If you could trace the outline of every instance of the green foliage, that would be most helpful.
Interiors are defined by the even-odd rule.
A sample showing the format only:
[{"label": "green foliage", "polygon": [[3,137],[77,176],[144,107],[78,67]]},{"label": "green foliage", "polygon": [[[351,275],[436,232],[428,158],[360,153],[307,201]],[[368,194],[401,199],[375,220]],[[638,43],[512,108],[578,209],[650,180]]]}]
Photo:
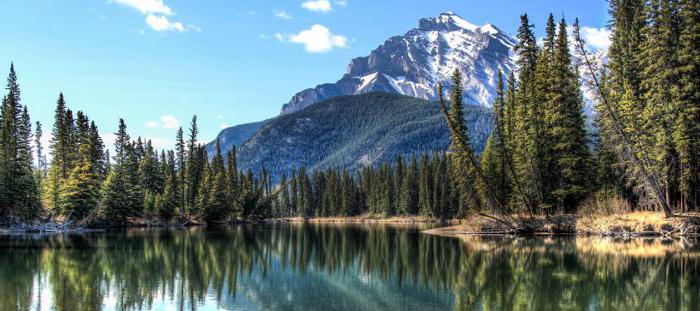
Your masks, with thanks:
[{"label": "green foliage", "polygon": [[0,109],[0,215],[7,216],[24,220],[31,219],[37,216],[40,210],[38,190],[33,167],[33,155],[31,145],[32,139],[31,124],[27,107],[22,105],[20,101],[20,90],[14,65],[11,65],[7,81],[7,94],[3,99]]},{"label": "green foliage", "polygon": [[[605,73],[602,94],[608,98],[614,108],[611,113],[617,116],[617,123],[623,130],[630,147],[626,149],[621,147],[623,139],[613,128],[614,119],[612,114],[599,106],[600,140],[606,149],[601,150],[602,165],[619,169],[626,178],[601,178],[614,187],[623,190],[622,195],[633,203],[645,208],[660,208],[661,199],[666,206],[677,207],[682,211],[698,208],[699,170],[700,141],[698,97],[698,64],[700,60],[698,49],[698,1],[618,1],[611,1],[612,28],[613,32],[610,54],[609,73]],[[653,191],[644,176],[649,176],[659,184],[660,192]],[[633,161],[635,157],[640,159],[639,163]]]},{"label": "green foliage", "polygon": [[[251,169],[258,172],[263,168],[276,172],[288,171],[304,165],[311,170],[333,168],[354,171],[360,169],[364,166],[391,162],[399,155],[447,150],[450,144],[449,133],[440,113],[439,107],[437,103],[400,95],[380,93],[371,93],[354,96],[341,96],[311,106],[301,111],[276,117],[265,122],[255,135],[237,149],[241,169]],[[481,152],[492,126],[492,116],[486,108],[468,105],[464,109],[464,118],[475,152]],[[214,145],[210,144],[209,154],[214,154]]]},{"label": "green foliage", "polygon": [[81,159],[80,163],[71,171],[67,180],[60,185],[59,192],[59,203],[58,207],[62,214],[69,215],[73,218],[81,220],[88,216],[97,206],[99,200],[100,190],[100,181],[97,168],[94,162],[90,161],[88,156],[89,148],[86,144],[80,146]]}]

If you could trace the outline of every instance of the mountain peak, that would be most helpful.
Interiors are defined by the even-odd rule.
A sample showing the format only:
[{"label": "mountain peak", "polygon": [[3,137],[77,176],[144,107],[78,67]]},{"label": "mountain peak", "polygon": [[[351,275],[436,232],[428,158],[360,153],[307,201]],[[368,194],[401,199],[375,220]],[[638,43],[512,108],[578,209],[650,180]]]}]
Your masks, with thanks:
[{"label": "mountain peak", "polygon": [[448,11],[440,14],[437,18],[438,21],[442,23],[455,25],[460,28],[472,31],[476,31],[479,27],[469,22],[458,15],[452,11]]},{"label": "mountain peak", "polygon": [[462,29],[474,32],[478,30],[479,26],[471,23],[461,17],[455,13],[451,11],[447,11],[442,13],[436,17],[423,18],[419,22],[419,29],[426,31],[452,31]]},{"label": "mountain peak", "polygon": [[487,33],[493,35],[499,34],[503,32],[502,31],[491,23],[487,23],[480,27],[479,26],[479,31],[483,33]]},{"label": "mountain peak", "polygon": [[409,30],[403,35],[391,37],[367,56],[355,58],[350,63],[345,75],[337,82],[324,84],[297,93],[282,109],[282,113],[297,111],[322,100],[342,95],[353,95],[371,92],[396,93],[429,100],[436,99],[435,84],[441,81],[449,81],[444,85],[448,91],[451,87],[449,80],[454,70],[458,69],[464,73],[465,102],[489,107],[496,93],[497,72],[507,73],[512,70],[513,64],[510,56],[515,40],[490,23],[480,26],[469,22],[453,12],[447,11],[436,16],[420,19],[417,28]]}]

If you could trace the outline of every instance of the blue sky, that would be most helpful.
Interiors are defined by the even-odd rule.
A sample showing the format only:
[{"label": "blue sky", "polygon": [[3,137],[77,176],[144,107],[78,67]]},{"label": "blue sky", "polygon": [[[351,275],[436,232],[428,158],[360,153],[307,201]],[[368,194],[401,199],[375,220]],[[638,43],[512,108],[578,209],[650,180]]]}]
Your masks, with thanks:
[{"label": "blue sky", "polygon": [[401,34],[416,26],[418,19],[451,10],[474,24],[491,23],[512,35],[517,29],[520,14],[527,12],[539,35],[549,12],[572,19],[578,16],[592,41],[601,46],[606,44],[604,28],[608,19],[606,1],[438,0],[421,1],[403,0],[288,0],[284,1],[200,0],[4,0],[0,2],[1,37],[0,64],[6,71],[14,60],[20,81],[24,104],[28,105],[33,119],[41,121],[49,133],[58,92],[63,92],[71,109],[83,111],[96,121],[106,141],[116,129],[118,118],[124,117],[131,135],[152,138],[158,147],[172,147],[177,126],[186,128],[192,115],[198,115],[202,141],[212,140],[222,127],[261,120],[277,115],[281,106],[297,91],[325,82],[334,82],[343,74],[350,59],[367,54],[390,36]]}]

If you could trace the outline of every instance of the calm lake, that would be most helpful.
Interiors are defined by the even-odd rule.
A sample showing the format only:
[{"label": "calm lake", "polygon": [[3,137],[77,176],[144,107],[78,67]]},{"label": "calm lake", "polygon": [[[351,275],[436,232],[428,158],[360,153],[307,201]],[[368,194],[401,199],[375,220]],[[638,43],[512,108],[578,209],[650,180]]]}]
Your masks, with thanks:
[{"label": "calm lake", "polygon": [[274,225],[241,225],[218,230],[198,228],[183,230],[135,230],[41,236],[0,236],[0,310],[131,310],[135,309],[174,310],[452,310],[700,310],[700,253],[696,241],[635,240],[624,242],[595,238],[557,237],[456,239],[420,234],[420,227],[383,225],[320,225],[278,224]]}]

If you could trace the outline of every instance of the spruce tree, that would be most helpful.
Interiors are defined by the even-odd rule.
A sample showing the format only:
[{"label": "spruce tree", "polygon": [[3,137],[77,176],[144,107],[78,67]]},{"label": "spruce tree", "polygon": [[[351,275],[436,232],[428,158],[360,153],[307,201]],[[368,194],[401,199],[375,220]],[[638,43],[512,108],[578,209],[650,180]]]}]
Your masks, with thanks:
[{"label": "spruce tree", "polygon": [[417,159],[415,155],[412,155],[410,164],[407,167],[404,178],[403,178],[400,204],[398,210],[405,215],[416,215],[418,212],[418,185],[419,175]]},{"label": "spruce tree", "polygon": [[679,31],[677,57],[678,83],[673,90],[679,116],[675,120],[675,130],[673,134],[674,142],[678,151],[680,173],[679,178],[680,210],[700,209],[700,104],[700,53],[700,2],[693,0],[680,0],[679,5]]},{"label": "spruce tree", "polygon": [[461,197],[459,202],[464,205],[461,209],[469,211],[479,211],[482,205],[480,197],[477,191],[476,182],[480,179],[477,178],[479,169],[474,161],[475,156],[471,146],[471,141],[468,134],[464,117],[463,104],[462,77],[459,71],[455,70],[452,77],[452,83],[453,87],[450,96],[450,107],[446,115],[452,138],[452,142],[450,149],[454,151],[454,164],[452,173],[456,184],[457,190]]},{"label": "spruce tree", "polygon": [[228,216],[230,216],[229,202],[226,170],[224,166],[224,162],[218,138],[217,137],[216,146],[216,152],[212,160],[211,173],[212,174],[210,187],[208,190],[208,203],[205,207],[204,214],[204,220],[208,222],[217,222],[226,221]]},{"label": "spruce tree", "polygon": [[186,187],[185,183],[186,161],[186,156],[187,148],[184,141],[183,130],[180,126],[177,132],[175,150],[177,161],[178,189],[180,190],[179,194],[177,207],[178,213],[182,219],[184,218],[185,212],[185,201],[186,203],[185,195]]},{"label": "spruce tree", "polygon": [[511,116],[513,117],[511,132],[513,136],[511,140],[512,144],[513,169],[515,173],[514,180],[520,190],[515,197],[520,206],[525,205],[531,214],[533,210],[542,201],[543,193],[541,170],[543,163],[541,149],[542,142],[543,118],[542,110],[544,102],[537,102],[535,73],[538,67],[537,61],[539,50],[536,44],[533,30],[527,15],[522,15],[517,37],[519,41],[515,51],[518,55],[517,69],[518,75],[517,81],[518,85],[514,100]]},{"label": "spruce tree", "polygon": [[81,144],[79,150],[80,160],[70,173],[68,179],[61,184],[59,191],[59,207],[62,214],[72,219],[82,220],[89,216],[96,207],[99,201],[100,191],[99,169],[96,164],[91,158],[91,146],[88,144]]},{"label": "spruce tree", "polygon": [[180,192],[178,178],[176,170],[176,163],[174,151],[169,151],[167,154],[167,158],[164,166],[166,170],[164,173],[165,179],[163,191],[158,200],[158,214],[161,219],[167,222],[171,220],[176,214],[177,209],[179,205]]},{"label": "spruce tree", "polygon": [[0,184],[2,191],[0,195],[0,213],[26,220],[34,218],[39,210],[39,201],[33,166],[33,156],[31,146],[32,139],[31,124],[26,106],[22,106],[20,102],[20,90],[13,64],[11,66],[7,81],[7,94],[3,100],[3,104],[0,110],[0,161]]},{"label": "spruce tree", "polygon": [[563,18],[560,23],[553,54],[551,73],[554,77],[550,90],[551,94],[547,107],[547,138],[549,146],[547,150],[551,159],[546,176],[551,177],[551,195],[547,194],[547,198],[551,197],[552,202],[560,211],[573,212],[578,203],[586,196],[590,187],[590,159],[587,134],[584,127],[583,102],[578,81],[578,74],[573,68],[567,35],[567,26]]},{"label": "spruce tree", "polygon": [[115,150],[114,163],[111,170],[104,183],[101,192],[101,209],[104,219],[111,222],[124,223],[128,217],[133,216],[143,202],[140,193],[138,178],[138,165],[136,161],[136,157],[123,119],[120,119],[115,141]]}]

